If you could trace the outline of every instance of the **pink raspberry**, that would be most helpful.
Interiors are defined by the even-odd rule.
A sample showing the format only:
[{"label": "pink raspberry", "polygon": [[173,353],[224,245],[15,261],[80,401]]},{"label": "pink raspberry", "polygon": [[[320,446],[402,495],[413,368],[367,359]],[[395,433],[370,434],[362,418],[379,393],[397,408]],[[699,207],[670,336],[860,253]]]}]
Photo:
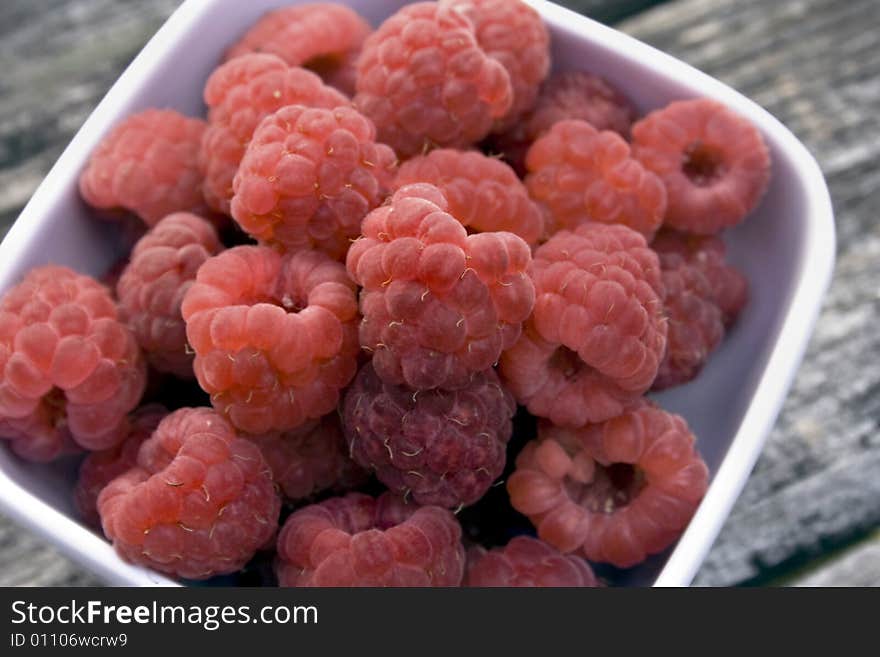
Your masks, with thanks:
[{"label": "pink raspberry", "polygon": [[584,559],[575,556],[562,554],[552,546],[539,539],[518,535],[505,546],[488,550],[480,546],[471,547],[467,552],[467,565],[464,586],[471,587],[596,587],[601,586],[589,565]]},{"label": "pink raspberry", "polygon": [[387,493],[377,500],[359,493],[350,493],[344,497],[331,499],[300,509],[289,517],[278,538],[278,576],[281,586],[310,587],[390,586],[401,587],[456,587],[461,584],[465,558],[460,525],[450,511],[435,506],[413,507],[410,512],[402,514],[395,508],[388,514],[383,500]]},{"label": "pink raspberry", "polygon": [[258,447],[272,472],[274,481],[288,501],[297,501],[307,499],[326,490],[345,491],[365,483],[369,475],[349,457],[349,450],[343,435],[338,416],[335,412],[318,421],[312,421],[292,431],[248,437]]},{"label": "pink raspberry", "polygon": [[124,559],[170,575],[190,579],[204,579],[241,570],[259,548],[272,538],[278,524],[280,505],[269,470],[256,445],[237,436],[232,426],[220,415],[208,408],[183,408],[165,417],[138,452],[137,465],[112,481],[100,493],[97,504],[104,532]]},{"label": "pink raspberry", "polygon": [[492,367],[504,349],[514,344],[534,302],[534,287],[526,272],[532,257],[528,246],[519,236],[504,232],[468,235],[459,221],[447,212],[448,205],[442,192],[428,183],[405,186],[395,193],[390,203],[373,211],[363,222],[363,238],[354,243],[348,253],[347,266],[351,276],[362,287],[361,308],[364,318],[360,328],[360,344],[372,354],[376,373],[387,383],[407,385],[415,390],[464,387],[474,374]]},{"label": "pink raspberry", "polygon": [[359,52],[366,38],[372,30],[369,24],[353,10],[342,5],[328,2],[318,2],[284,7],[268,12],[249,29],[242,38],[227,51],[226,60],[250,53],[266,53],[278,56],[290,66],[301,66],[319,73],[326,83],[335,86],[334,82],[344,80],[341,90],[349,95],[354,93],[353,59]]},{"label": "pink raspberry", "polygon": [[606,420],[627,410],[648,390],[655,377],[666,346],[667,331],[662,306],[663,292],[658,259],[640,234],[622,225],[587,223],[572,231],[561,231],[535,251],[532,271],[536,292],[534,312],[517,344],[501,357],[501,373],[513,395],[535,415],[548,418],[555,424],[574,427]]},{"label": "pink raspberry", "polygon": [[79,189],[84,200],[91,206],[102,209],[125,209],[137,214],[147,225],[152,226],[165,216],[174,212],[205,212],[205,201],[202,195],[202,177],[197,162],[200,143],[206,128],[205,121],[184,116],[173,110],[149,109],[127,117],[104,137],[92,154],[88,164],[79,179]]},{"label": "pink raspberry", "polygon": [[650,239],[661,224],[666,207],[666,192],[660,179],[631,157],[628,144],[616,133],[608,131],[599,132],[588,123],[576,120],[558,122],[533,144],[528,153],[526,163],[529,173],[525,181],[532,198],[544,207],[548,232],[551,236],[557,230],[574,228],[587,221],[624,225],[638,231]]},{"label": "pink raspberry", "polygon": [[518,457],[515,470],[506,483],[513,507],[530,518],[540,538],[564,552],[581,551],[590,560],[610,563],[620,567],[630,567],[671,545],[685,529],[707,489],[709,471],[694,447],[695,439],[684,419],[643,402],[636,410],[608,421],[578,430],[562,429],[545,424],[540,427],[538,440],[529,442]]},{"label": "pink raspberry", "polygon": [[441,190],[448,200],[450,213],[466,227],[474,231],[507,231],[518,235],[530,245],[534,245],[543,233],[543,216],[540,210],[530,199],[527,190],[511,168],[502,162],[476,151],[459,151],[452,149],[437,149],[425,155],[412,158],[403,164],[397,174],[396,187],[421,182],[433,184]]},{"label": "pink raspberry", "polygon": [[282,108],[262,121],[254,133],[234,180],[231,211],[238,224],[248,233],[262,242],[289,250],[316,248],[336,259],[344,256],[352,240],[359,235],[361,222],[368,212],[378,206],[386,197],[393,180],[396,157],[390,147],[375,142],[375,128],[369,120],[352,108],[340,107],[330,110],[293,105]]},{"label": "pink raspberry", "polygon": [[637,114],[629,100],[606,80],[590,73],[574,71],[552,74],[543,86],[533,109],[519,122],[503,133],[494,138],[493,144],[517,172],[524,175],[526,171],[525,164],[527,151],[534,141],[551,129],[556,123],[566,120],[581,120],[590,124],[598,131],[610,130],[619,133],[625,140],[629,137],[631,125]]},{"label": "pink raspberry", "polygon": [[362,467],[374,469],[378,479],[392,490],[412,498],[419,504],[456,508],[472,504],[481,498],[503,471],[506,458],[506,446],[512,431],[512,419],[516,406],[511,394],[502,388],[494,371],[490,369],[474,375],[467,386],[455,391],[434,390],[417,392],[405,387],[382,383],[368,362],[347,392],[342,406],[344,431],[353,457]]},{"label": "pink raspberry", "polygon": [[550,71],[550,37],[542,18],[535,9],[520,0],[441,0],[441,4],[449,5],[463,13],[473,22],[478,43],[484,52],[501,63],[509,74],[513,92],[513,103],[507,114],[496,123],[495,130],[501,132],[515,125],[535,104],[541,84]]},{"label": "pink raspberry", "polygon": [[164,218],[135,245],[131,257],[116,286],[121,314],[133,332],[150,363],[157,371],[171,373],[180,378],[189,379],[194,377],[192,367],[193,357],[187,348],[185,327],[180,308],[184,296],[195,279],[198,268],[208,259],[223,249],[211,224],[198,216],[186,213],[175,213]]},{"label": "pink raspberry", "polygon": [[208,109],[208,125],[201,143],[198,160],[200,168],[204,175],[204,195],[209,207],[230,215],[230,204],[233,194],[233,181],[247,146],[256,128],[262,120],[284,106],[297,104],[309,107],[333,108],[351,103],[342,93],[325,85],[315,73],[299,68],[290,68],[281,58],[268,54],[249,54],[234,58],[217,68],[208,79],[204,92],[204,99]]},{"label": "pink raspberry", "polygon": [[392,146],[403,160],[433,146],[466,147],[483,139],[490,131],[494,121],[507,115],[512,105],[513,95],[510,78],[503,65],[483,52],[477,42],[472,22],[454,8],[434,2],[419,2],[404,7],[388,19],[366,40],[358,65],[356,107],[376,123],[380,140]]},{"label": "pink raspberry", "polygon": [[717,236],[696,236],[665,230],[659,233],[652,244],[660,259],[666,296],[664,304],[669,326],[666,352],[652,389],[659,390],[688,382],[698,375],[711,353],[717,348],[724,336],[726,325],[731,325],[747,300],[748,286],[746,279],[734,268],[725,262],[725,246]]},{"label": "pink raspberry", "polygon": [[20,284],[8,290],[0,299],[0,438],[11,440],[11,449],[24,458],[39,461],[51,461],[67,448],[75,446],[92,450],[108,449],[124,439],[126,432],[126,416],[140,401],[146,382],[146,366],[132,332],[119,320],[117,309],[107,289],[93,279],[64,267],[48,265],[32,269]]},{"label": "pink raspberry", "polygon": [[168,414],[168,410],[156,403],[138,408],[130,417],[126,436],[122,442],[111,448],[91,453],[84,459],[79,468],[78,478],[74,490],[74,503],[81,516],[89,525],[100,527],[100,519],[97,508],[97,501],[100,491],[114,479],[136,466],[138,452],[142,443],[150,437],[162,419]]},{"label": "pink raspberry", "polygon": [[757,206],[767,187],[770,175],[770,156],[761,134],[750,122],[713,99],[702,98],[671,103],[666,107],[651,113],[633,126],[633,154],[642,164],[661,178],[667,190],[668,206],[664,222],[667,226],[690,233],[712,234],[739,223]]},{"label": "pink raspberry", "polygon": [[350,382],[357,370],[357,303],[354,286],[341,264],[316,251],[301,251],[283,256],[269,247],[241,246],[224,251],[203,264],[182,305],[188,340],[196,354],[194,368],[201,387],[211,395],[213,406],[242,431],[255,434],[290,430],[332,411],[337,405],[340,390]]}]

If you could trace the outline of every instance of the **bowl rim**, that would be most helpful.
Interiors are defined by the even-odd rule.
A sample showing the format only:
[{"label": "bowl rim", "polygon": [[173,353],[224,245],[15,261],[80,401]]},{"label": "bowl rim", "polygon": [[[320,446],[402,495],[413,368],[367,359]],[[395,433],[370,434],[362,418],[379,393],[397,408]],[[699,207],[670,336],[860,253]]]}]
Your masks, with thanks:
[{"label": "bowl rim", "polygon": [[[835,228],[830,194],[818,163],[791,131],[762,107],[722,82],[680,60],[630,36],[547,0],[524,0],[535,8],[553,30],[599,43],[616,57],[658,76],[684,83],[697,94],[716,98],[755,123],[764,134],[772,134],[779,148],[786,152],[805,188],[804,240],[794,291],[789,297],[774,344],[747,409],[702,502],[656,578],[653,587],[689,586],[721,529],[748,478],[779,413],[804,354],[832,276],[835,259]],[[59,197],[57,178],[75,179],[81,165],[109,127],[126,114],[130,98],[150,72],[169,57],[171,48],[223,0],[185,0],[167,19],[104,96],[54,164],[0,244],[0,287],[13,281],[14,255],[30,248]],[[180,586],[177,582],[150,570],[125,563],[106,540],[76,522],[9,478],[0,469],[0,506],[10,517],[39,534],[58,549],[112,585]]]}]

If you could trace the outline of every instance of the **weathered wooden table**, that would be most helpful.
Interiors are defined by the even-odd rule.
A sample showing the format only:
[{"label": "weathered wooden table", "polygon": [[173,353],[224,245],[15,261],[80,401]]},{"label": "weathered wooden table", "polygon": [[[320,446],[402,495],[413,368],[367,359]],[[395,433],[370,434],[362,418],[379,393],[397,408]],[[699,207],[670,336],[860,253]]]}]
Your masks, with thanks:
[{"label": "weathered wooden table", "polygon": [[[880,2],[874,0],[678,0],[667,2],[637,0],[568,0],[567,4],[603,20],[714,75],[756,100],[788,125],[816,155],[830,184],[836,211],[839,242],[836,275],[812,343],[789,398],[754,473],[697,578],[699,585],[773,584],[836,585],[880,585],[880,378],[880,225],[880,46]],[[0,5],[0,229],[4,233],[75,131],[131,58],[177,5],[177,0],[5,0]],[[24,530],[0,516],[0,585],[79,585],[99,582]]]}]

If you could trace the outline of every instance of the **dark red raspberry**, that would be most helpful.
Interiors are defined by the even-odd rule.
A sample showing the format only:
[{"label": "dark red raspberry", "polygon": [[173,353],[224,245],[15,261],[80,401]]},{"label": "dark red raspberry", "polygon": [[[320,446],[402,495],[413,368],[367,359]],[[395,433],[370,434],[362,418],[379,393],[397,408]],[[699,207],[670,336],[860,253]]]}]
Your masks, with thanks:
[{"label": "dark red raspberry", "polygon": [[215,230],[209,222],[193,214],[177,213],[165,217],[135,245],[131,257],[116,286],[121,315],[130,327],[152,366],[158,371],[171,373],[180,378],[193,379],[193,356],[187,347],[185,326],[180,308],[184,296],[195,279],[198,267],[222,249]]},{"label": "dark red raspberry", "polygon": [[278,538],[278,576],[280,585],[297,587],[414,586],[458,587],[462,582],[465,558],[460,525],[450,511],[434,506],[414,507],[410,516],[401,519],[396,511],[390,516],[400,522],[387,522],[383,512],[383,496],[376,500],[360,493],[350,493],[344,497],[334,498],[298,510],[288,518]]},{"label": "dark red raspberry", "polygon": [[478,43],[484,52],[501,63],[509,74],[513,92],[513,103],[507,114],[496,123],[495,129],[501,132],[515,125],[534,106],[540,87],[550,70],[550,37],[542,18],[535,9],[520,0],[441,0],[441,4],[447,4],[459,10],[473,22]]},{"label": "dark red raspberry", "polygon": [[590,73],[574,71],[552,74],[543,86],[533,109],[521,121],[493,139],[493,146],[500,151],[517,172],[524,175],[526,171],[525,164],[527,152],[532,143],[559,122],[565,120],[581,120],[590,124],[598,131],[610,130],[619,133],[624,139],[628,139],[632,123],[637,115],[629,100],[606,80]]},{"label": "dark red raspberry", "polygon": [[388,19],[366,40],[358,65],[356,107],[375,123],[381,141],[392,146],[403,160],[434,146],[466,147],[483,139],[490,132],[494,121],[505,116],[512,106],[513,94],[510,78],[503,65],[483,52],[477,42],[472,22],[454,8],[434,2],[419,2],[404,7]]},{"label": "dark red raspberry", "polygon": [[350,100],[333,88],[326,86],[316,74],[301,68],[290,68],[281,58],[267,54],[250,54],[234,58],[217,68],[208,79],[204,92],[204,100],[208,107],[208,126],[203,137],[199,154],[199,165],[204,175],[204,197],[209,206],[220,212],[230,215],[230,204],[233,194],[233,180],[251,137],[262,120],[282,107],[297,104],[309,107],[332,108],[350,104]]},{"label": "dark red raspberry", "polygon": [[534,245],[543,233],[543,216],[540,210],[530,199],[527,190],[511,168],[502,162],[476,151],[460,151],[452,149],[437,149],[423,156],[414,157],[403,164],[397,175],[396,184],[397,188],[414,183],[423,182],[435,185],[442,191],[448,200],[450,213],[466,227],[473,231],[507,231],[518,235],[530,245]]},{"label": "dark red raspberry", "polygon": [[630,567],[671,545],[685,529],[708,487],[708,469],[694,448],[695,439],[684,419],[643,402],[636,410],[603,423],[572,430],[543,425],[539,429],[539,439],[528,443],[517,458],[515,471],[506,482],[513,507],[528,516],[537,529],[539,537],[564,552],[582,551],[589,560],[611,563],[619,567]]},{"label": "dark red raspberry", "polygon": [[666,186],[668,205],[664,222],[668,226],[683,231],[700,234],[713,234],[742,221],[757,205],[766,190],[770,175],[770,156],[760,132],[748,121],[717,101],[703,98],[670,103],[667,107],[650,113],[633,127],[633,155],[649,170],[657,174]]},{"label": "dark red raspberry", "polygon": [[472,375],[492,367],[504,349],[514,344],[534,302],[534,286],[526,272],[532,257],[528,246],[519,236],[504,232],[468,235],[459,221],[447,212],[446,198],[435,186],[417,183],[397,190],[390,203],[373,211],[363,222],[363,237],[352,245],[347,260],[348,273],[362,286],[361,307],[364,318],[360,328],[361,345],[372,353],[376,373],[387,383],[407,385],[414,389],[453,388],[467,385]]},{"label": "dark red raspberry", "polygon": [[0,438],[9,439],[14,452],[30,460],[49,461],[71,445],[93,450],[107,449],[123,440],[126,434],[126,415],[138,405],[146,385],[146,365],[133,334],[119,319],[116,306],[107,289],[92,278],[63,267],[50,265],[32,269],[19,284],[0,297]]},{"label": "dark red raspberry", "polygon": [[309,422],[297,429],[283,433],[247,437],[258,446],[273,474],[273,479],[287,500],[292,501],[304,500],[326,490],[347,491],[366,482],[369,475],[350,458],[348,446],[344,438],[337,413],[333,413],[318,421]]},{"label": "dark red raspberry", "polygon": [[357,370],[357,303],[354,286],[341,264],[316,251],[301,251],[282,256],[269,247],[241,246],[223,252],[204,263],[181,305],[189,342],[196,354],[194,368],[201,387],[211,395],[213,406],[242,431],[257,434],[294,429],[309,420],[321,417],[336,408],[340,390],[350,382]]},{"label": "dark red raspberry", "polygon": [[512,395],[502,388],[493,369],[474,375],[467,386],[455,391],[432,390],[415,392],[407,387],[382,383],[369,363],[363,367],[346,394],[343,405],[343,426],[352,456],[363,467],[373,469],[378,479],[392,490],[414,499],[418,504],[457,508],[472,504],[482,497],[504,469],[507,443],[512,431],[512,417],[516,409]]},{"label": "dark red raspberry", "polygon": [[667,349],[652,389],[660,390],[688,382],[698,375],[709,356],[723,339],[726,325],[731,325],[747,300],[749,286],[744,276],[725,262],[725,246],[717,236],[697,236],[665,230],[660,232],[652,243],[652,247],[659,255],[666,294],[664,305],[669,327]]},{"label": "dark red raspberry", "polygon": [[529,173],[525,181],[532,198],[545,208],[546,227],[550,236],[559,229],[572,229],[587,221],[624,225],[638,231],[650,239],[661,224],[666,208],[666,191],[660,179],[631,157],[629,145],[616,133],[608,131],[600,132],[584,121],[572,120],[557,123],[545,134],[534,142],[528,153],[526,163]]},{"label": "dark red raspberry", "polygon": [[286,250],[317,248],[337,260],[344,256],[352,240],[358,236],[363,218],[386,198],[393,181],[396,157],[390,147],[375,142],[375,128],[369,120],[351,107],[338,107],[332,110],[293,105],[282,108],[262,121],[256,130],[243,158],[233,183],[232,215],[244,230],[263,243],[279,246]]},{"label": "dark red raspberry", "polygon": [[364,41],[372,30],[369,24],[353,10],[342,5],[328,2],[319,2],[285,7],[268,12],[249,29],[242,38],[227,51],[226,60],[250,53],[266,53],[278,56],[291,66],[302,66],[318,72],[326,83],[335,86],[334,81],[347,80],[340,89],[348,94],[354,93],[354,76],[350,74],[353,65],[352,58],[358,54]]},{"label": "dark red raspberry", "polygon": [[100,527],[100,519],[97,508],[97,501],[100,491],[114,479],[136,466],[138,452],[142,443],[150,437],[160,422],[169,413],[166,408],[157,404],[151,404],[138,409],[130,416],[127,436],[120,444],[108,449],[90,453],[80,465],[78,477],[74,490],[74,503],[81,516],[89,525]]},{"label": "dark red raspberry", "polygon": [[561,554],[558,550],[541,540],[525,536],[516,536],[506,546],[488,550],[478,545],[467,550],[467,565],[464,585],[470,587],[594,587],[601,586],[589,565],[583,558]]},{"label": "dark red raspberry", "polygon": [[281,502],[275,490],[269,469],[255,444],[237,436],[232,426],[220,415],[208,408],[182,408],[164,418],[151,437],[140,447],[136,466],[107,485],[98,497],[98,507],[104,532],[121,556],[129,561],[174,576],[190,579],[203,579],[240,570],[261,546],[270,540],[277,528]]},{"label": "dark red raspberry", "polygon": [[662,303],[663,293],[658,259],[640,234],[622,225],[587,223],[572,231],[561,231],[536,250],[532,273],[536,290],[535,308],[519,341],[501,357],[501,373],[515,397],[535,415],[548,418],[555,424],[574,427],[611,418],[631,407],[653,382],[665,349],[667,332]]},{"label": "dark red raspberry", "polygon": [[82,197],[89,205],[103,209],[125,209],[137,214],[147,225],[152,226],[165,216],[174,212],[202,212],[206,209],[202,191],[202,176],[198,167],[198,153],[206,125],[204,121],[184,116],[173,110],[149,109],[127,117],[104,137],[92,154],[88,164],[79,179],[79,187]]}]

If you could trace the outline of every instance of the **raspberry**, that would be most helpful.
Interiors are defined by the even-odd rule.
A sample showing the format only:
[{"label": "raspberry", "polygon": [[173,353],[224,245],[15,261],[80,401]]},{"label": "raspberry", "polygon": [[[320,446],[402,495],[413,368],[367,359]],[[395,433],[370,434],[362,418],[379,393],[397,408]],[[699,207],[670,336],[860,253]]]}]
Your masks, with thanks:
[{"label": "raspberry", "polygon": [[563,552],[581,551],[589,559],[628,568],[671,545],[684,530],[707,489],[708,469],[694,448],[695,439],[684,419],[643,402],[636,410],[603,423],[574,431],[545,425],[540,427],[538,440],[529,442],[518,457],[515,471],[507,481],[512,507],[528,516],[537,529],[539,537]]},{"label": "raspberry", "polygon": [[534,9],[520,0],[442,0],[441,4],[446,4],[459,10],[473,22],[478,43],[484,52],[501,63],[509,74],[513,92],[512,106],[506,115],[496,123],[495,131],[504,131],[516,124],[535,104],[541,84],[548,74],[550,67],[550,37],[541,17]]},{"label": "raspberry", "polygon": [[90,453],[80,465],[78,477],[74,490],[74,503],[82,518],[90,525],[100,527],[100,522],[97,507],[97,498],[102,489],[114,479],[136,466],[138,452],[141,444],[149,438],[160,422],[169,412],[159,404],[151,404],[138,409],[131,415],[127,434],[124,440],[112,448]]},{"label": "raspberry", "polygon": [[581,120],[590,124],[598,131],[610,130],[619,133],[625,140],[629,137],[631,125],[635,118],[636,112],[628,99],[623,94],[604,79],[586,72],[572,71],[553,74],[544,84],[532,111],[510,129],[494,138],[493,144],[518,173],[524,174],[526,154],[532,143],[559,122],[565,120]]},{"label": "raspberry", "polygon": [[79,187],[83,199],[91,206],[103,209],[124,209],[135,213],[149,226],[156,224],[162,217],[174,212],[204,212],[205,201],[202,195],[202,177],[197,164],[200,143],[206,128],[205,121],[184,116],[173,110],[149,109],[127,117],[104,137],[93,152],[87,166],[80,176]]},{"label": "raspberry", "polygon": [[393,180],[396,157],[390,147],[375,143],[375,129],[371,122],[351,107],[340,107],[330,110],[293,105],[282,108],[262,121],[254,133],[234,180],[231,211],[238,224],[252,236],[266,244],[276,244],[288,250],[318,248],[334,258],[344,257],[352,239],[359,235],[361,222],[367,213],[384,200]]},{"label": "raspberry", "polygon": [[420,2],[406,6],[384,22],[366,41],[358,65],[357,92],[354,105],[376,124],[380,140],[392,146],[403,160],[432,146],[465,147],[482,140],[489,132],[495,120],[505,117],[514,101],[510,77],[501,63],[485,54],[477,44],[472,22],[454,8],[434,2]]},{"label": "raspberry", "polygon": [[467,235],[461,223],[447,212],[447,202],[441,191],[429,184],[406,185],[395,193],[390,203],[373,211],[363,222],[363,237],[353,244],[347,256],[348,272],[362,286],[361,307],[364,318],[360,328],[361,345],[373,354],[373,364],[379,377],[390,384],[404,384],[416,390],[465,387],[472,375],[492,367],[502,352],[516,341],[523,321],[528,317],[534,302],[534,287],[526,272],[532,257],[528,246],[520,237],[504,232]]},{"label": "raspberry", "polygon": [[330,85],[334,81],[346,80],[341,90],[349,94],[353,93],[354,78],[350,76],[352,56],[359,52],[363,42],[372,30],[369,24],[353,10],[340,4],[320,2],[284,7],[267,13],[251,27],[239,41],[230,48],[226,55],[227,60],[250,53],[267,53],[278,56],[291,66],[301,66],[314,70]]},{"label": "raspberry", "polygon": [[414,507],[409,517],[397,517],[393,523],[385,521],[383,510],[385,494],[377,500],[359,493],[350,493],[344,497],[334,498],[300,509],[289,517],[278,537],[278,576],[280,585],[297,587],[416,586],[458,587],[462,580],[465,557],[461,539],[461,528],[451,512],[436,506]]},{"label": "raspberry", "polygon": [[704,98],[671,103],[663,109],[652,112],[633,126],[633,154],[644,166],[658,175],[666,186],[668,201],[665,224],[678,230],[700,234],[713,234],[742,221],[757,205],[766,190],[770,174],[770,156],[760,132],[747,120],[716,101]]},{"label": "raspberry", "polygon": [[725,263],[725,250],[723,242],[716,236],[696,236],[664,230],[654,240],[652,247],[659,255],[666,294],[664,305],[669,321],[667,350],[652,389],[659,390],[688,382],[697,376],[711,353],[723,339],[726,325],[731,325],[746,302],[748,293],[747,281],[737,270]]},{"label": "raspberry", "polygon": [[666,207],[666,192],[660,179],[631,157],[628,144],[616,133],[608,131],[600,132],[584,121],[568,120],[557,123],[545,134],[534,142],[528,153],[526,163],[528,172],[526,183],[532,198],[545,207],[549,235],[561,229],[571,229],[586,221],[625,225],[640,232],[650,239],[661,224]]},{"label": "raspberry", "polygon": [[48,265],[32,269],[20,284],[7,291],[0,299],[0,437],[11,440],[12,450],[29,460],[49,461],[71,445],[93,450],[107,449],[120,442],[126,434],[126,415],[138,404],[146,385],[146,365],[132,333],[118,318],[117,309],[107,289],[91,278],[64,267]]},{"label": "raspberry", "polygon": [[195,279],[198,268],[210,257],[223,249],[211,224],[198,216],[186,213],[175,213],[164,218],[135,245],[131,257],[116,286],[121,314],[128,324],[152,366],[158,371],[171,373],[180,378],[189,379],[194,377],[192,366],[193,358],[187,349],[185,327],[180,308],[183,297]]},{"label": "raspberry", "polygon": [[488,550],[477,545],[467,550],[467,564],[464,585],[470,587],[595,587],[601,586],[587,562],[582,558],[562,554],[552,546],[540,540],[526,536],[516,536],[505,547]]},{"label": "raspberry", "polygon": [[210,76],[204,89],[204,99],[209,109],[208,122],[199,153],[199,165],[204,175],[204,195],[209,207],[229,215],[233,189],[233,180],[247,146],[260,121],[284,106],[296,104],[312,107],[329,108],[350,104],[349,100],[341,93],[325,85],[315,73],[298,68],[291,68],[280,58],[267,54],[251,54],[237,57],[218,67]]},{"label": "raspberry", "polygon": [[480,499],[503,471],[506,457],[505,449],[512,431],[512,417],[516,409],[512,396],[500,386],[497,376],[492,369],[474,375],[467,387],[454,391],[435,390],[415,392],[409,388],[382,383],[369,363],[363,368],[346,394],[343,405],[343,425],[353,458],[363,467],[374,469],[378,479],[392,490],[412,498],[419,504],[455,508],[469,505]]},{"label": "raspberry", "polygon": [[643,237],[626,226],[588,223],[572,231],[561,231],[534,252],[533,275],[537,296],[534,311],[519,341],[501,357],[501,373],[515,397],[534,415],[549,418],[554,424],[575,427],[608,419],[623,412],[648,390],[656,375],[666,344],[667,330],[663,314],[660,269],[657,255],[648,248]]},{"label": "raspberry", "polygon": [[261,546],[271,539],[277,527],[280,505],[269,470],[256,446],[237,436],[232,426],[220,415],[208,408],[184,408],[166,416],[138,452],[137,465],[108,484],[98,496],[98,507],[104,532],[121,556],[129,561],[174,576],[190,579],[203,579],[240,570]]},{"label": "raspberry", "polygon": [[414,157],[402,165],[397,175],[396,187],[419,182],[430,183],[438,187],[447,198],[451,214],[461,221],[464,226],[476,231],[509,231],[519,236],[529,244],[534,245],[543,232],[543,217],[540,210],[531,200],[525,187],[511,168],[499,160],[488,157],[476,151],[467,152],[450,149],[437,149],[426,155]]},{"label": "raspberry", "polygon": [[286,498],[290,501],[302,500],[329,489],[344,491],[366,482],[367,474],[350,459],[337,414],[331,414],[319,421],[310,422],[295,430],[283,433],[249,437],[258,447],[272,472],[274,481]]},{"label": "raspberry", "polygon": [[187,337],[196,354],[193,369],[202,388],[211,395],[213,405],[240,430],[255,434],[291,430],[336,408],[340,390],[348,384],[356,372],[358,351],[356,287],[346,275],[344,267],[318,251],[301,251],[283,256],[268,247],[242,246],[226,250],[203,264],[181,307],[187,326]]}]

